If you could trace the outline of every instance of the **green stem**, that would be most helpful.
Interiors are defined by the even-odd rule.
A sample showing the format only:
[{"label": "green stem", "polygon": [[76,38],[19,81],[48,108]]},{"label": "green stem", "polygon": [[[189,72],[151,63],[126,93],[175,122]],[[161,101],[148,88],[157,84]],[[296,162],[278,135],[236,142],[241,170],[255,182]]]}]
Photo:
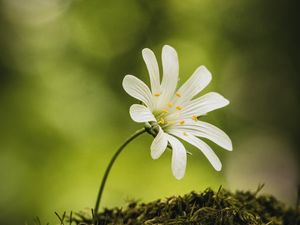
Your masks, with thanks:
[{"label": "green stem", "polygon": [[97,199],[94,210],[95,215],[97,214],[99,207],[101,199],[101,198],[105,185],[107,179],[110,171],[115,161],[118,156],[127,145],[133,140],[145,132],[146,132],[146,128],[141,128],[143,129],[138,130],[123,143],[118,149],[113,156],[108,166],[102,179],[100,188],[98,194]]}]

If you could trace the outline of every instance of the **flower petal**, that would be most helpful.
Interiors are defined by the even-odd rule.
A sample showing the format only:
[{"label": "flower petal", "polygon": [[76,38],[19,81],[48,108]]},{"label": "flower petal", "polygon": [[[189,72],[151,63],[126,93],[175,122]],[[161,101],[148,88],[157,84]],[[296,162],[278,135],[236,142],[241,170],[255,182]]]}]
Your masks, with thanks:
[{"label": "flower petal", "polygon": [[130,108],[130,115],[133,121],[134,120],[136,122],[143,122],[156,121],[156,120],[154,116],[151,112],[146,106],[138,104],[133,104]]},{"label": "flower petal", "polygon": [[170,46],[166,45],[165,45],[162,50],[162,57],[163,73],[163,77],[161,87],[161,92],[162,90],[160,101],[160,106],[166,104],[170,101],[174,94],[177,86],[179,70],[178,57],[176,50]]},{"label": "flower petal", "polygon": [[182,103],[187,102],[204,89],[210,82],[212,78],[212,76],[205,66],[199,66],[190,78],[179,88],[178,93],[180,93],[181,97],[174,97],[174,104],[182,105]]},{"label": "flower petal", "polygon": [[152,100],[152,96],[150,91],[147,85],[142,81],[134,76],[130,75],[126,75],[123,80],[123,82],[122,84],[125,91],[131,96],[141,101],[147,106],[151,109],[153,108]]},{"label": "flower petal", "polygon": [[154,53],[150,50],[151,49],[146,48],[142,50],[142,52],[143,58],[147,67],[149,74],[151,86],[151,89],[153,94],[158,93],[160,93],[160,84],[159,69],[158,65],[157,60]]},{"label": "flower petal", "polygon": [[166,119],[171,121],[176,120],[180,120],[192,118],[194,116],[199,116],[204,115],[209,112],[219,108],[221,108],[229,104],[229,101],[226,99],[221,95],[215,92],[210,92],[198,98],[193,100],[185,105],[183,105],[183,109],[180,112],[176,111],[170,114],[166,117]]},{"label": "flower petal", "polygon": [[187,157],[186,151],[182,143],[176,138],[170,135],[166,134],[167,138],[170,143],[170,144],[172,147],[172,171],[175,178],[179,180],[183,178],[185,173]]},{"label": "flower petal", "polygon": [[211,124],[202,121],[198,121],[196,122],[192,120],[186,120],[184,125],[175,125],[173,129],[178,129],[178,130],[190,133],[196,136],[206,138],[212,141],[227,150],[232,151],[232,142],[228,135],[223,131],[217,127]]},{"label": "flower petal", "polygon": [[154,159],[158,159],[163,153],[167,147],[168,141],[168,140],[164,132],[161,128],[159,128],[159,132],[154,139],[151,145],[151,157]]},{"label": "flower petal", "polygon": [[170,133],[178,137],[191,144],[197,148],[202,151],[202,152],[210,162],[214,168],[215,170],[220,171],[222,167],[222,165],[219,159],[212,149],[204,142],[193,135],[189,133],[185,133],[178,131],[173,130]]}]

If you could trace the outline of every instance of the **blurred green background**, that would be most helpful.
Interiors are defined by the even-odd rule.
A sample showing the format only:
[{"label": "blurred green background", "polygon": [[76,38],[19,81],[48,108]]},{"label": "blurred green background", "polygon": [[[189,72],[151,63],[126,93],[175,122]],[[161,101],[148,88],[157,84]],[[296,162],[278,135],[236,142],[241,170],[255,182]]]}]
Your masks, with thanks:
[{"label": "blurred green background", "polygon": [[109,178],[103,197],[102,206],[122,206],[129,199],[148,201],[167,196],[186,193],[193,190],[200,191],[208,187],[218,188],[220,184],[232,190],[240,189],[255,190],[259,183],[266,183],[264,191],[273,194],[288,204],[295,204],[299,176],[299,79],[299,17],[296,4],[292,1],[250,0],[201,0],[114,0],[110,1],[88,0],[0,0],[0,206],[0,224],[22,224],[32,221],[33,217],[38,215],[44,223],[57,221],[54,212],[75,211],[93,207],[102,175],[111,156],[123,140],[142,125],[132,122],[128,113],[129,106],[136,101],[124,92],[121,85],[124,74],[133,74],[148,82],[148,75],[140,51],[146,47],[153,49],[159,59],[163,44],[170,44],[179,52],[181,84],[202,63],[213,73],[213,81],[203,93],[213,90],[221,93],[232,102],[229,106],[208,115],[204,120],[213,123],[228,133],[233,140],[234,152],[227,152],[209,142],[223,161],[223,172],[215,172],[201,153],[190,146],[186,146],[193,154],[188,160],[186,175],[180,182],[172,176],[170,167],[171,155],[168,151],[157,162],[151,159],[149,150],[152,138],[146,134],[128,146],[118,159]]}]

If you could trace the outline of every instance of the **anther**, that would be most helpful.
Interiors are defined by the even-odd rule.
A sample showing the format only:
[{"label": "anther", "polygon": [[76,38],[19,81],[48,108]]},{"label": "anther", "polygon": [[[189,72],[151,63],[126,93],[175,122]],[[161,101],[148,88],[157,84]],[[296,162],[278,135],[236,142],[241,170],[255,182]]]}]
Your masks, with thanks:
[{"label": "anther", "polygon": [[178,110],[181,110],[182,108],[182,106],[176,106],[177,111]]},{"label": "anther", "polygon": [[193,114],[192,118],[194,121],[198,121],[198,117],[194,115]]},{"label": "anther", "polygon": [[168,106],[170,109],[173,105],[173,103],[171,102],[170,103],[169,101]]},{"label": "anther", "polygon": [[179,122],[180,124],[181,125],[182,125],[186,122],[183,120]]},{"label": "anther", "polygon": [[178,97],[181,97],[181,94],[178,92],[177,92],[174,94]]},{"label": "anther", "polygon": [[154,96],[158,97],[159,95],[160,97],[160,93],[156,92],[158,93],[154,93]]},{"label": "anther", "polygon": [[168,113],[168,110],[164,109],[161,111],[164,113]]},{"label": "anther", "polygon": [[165,124],[165,121],[162,117],[159,121],[159,124]]}]

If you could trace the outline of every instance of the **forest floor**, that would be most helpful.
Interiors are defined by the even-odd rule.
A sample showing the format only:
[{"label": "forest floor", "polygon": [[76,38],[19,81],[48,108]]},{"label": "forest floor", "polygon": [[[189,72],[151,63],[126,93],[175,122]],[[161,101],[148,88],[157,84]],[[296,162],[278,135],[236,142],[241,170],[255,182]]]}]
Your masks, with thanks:
[{"label": "forest floor", "polygon": [[120,208],[105,209],[96,215],[92,212],[86,213],[78,213],[68,216],[59,217],[61,224],[100,225],[116,225],[120,224],[133,225],[150,225],[159,224],[164,225],[179,224],[214,225],[300,225],[300,213],[299,202],[294,208],[286,206],[274,197],[269,195],[260,195],[259,193],[263,186],[260,186],[256,192],[240,191],[233,193],[221,187],[215,192],[209,188],[200,193],[192,192],[183,196],[175,196],[147,203],[132,201],[126,207]]}]

